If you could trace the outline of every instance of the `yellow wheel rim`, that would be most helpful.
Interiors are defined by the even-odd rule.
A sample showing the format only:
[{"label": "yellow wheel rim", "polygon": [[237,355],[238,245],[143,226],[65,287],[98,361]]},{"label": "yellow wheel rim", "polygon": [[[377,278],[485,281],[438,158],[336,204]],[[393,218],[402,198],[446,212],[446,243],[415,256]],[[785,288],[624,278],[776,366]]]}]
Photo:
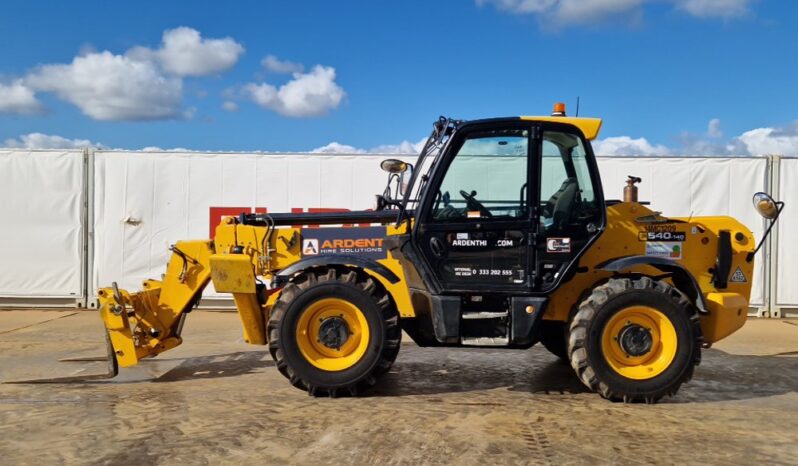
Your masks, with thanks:
[{"label": "yellow wheel rim", "polygon": [[632,306],[620,310],[611,317],[603,329],[601,342],[604,359],[615,372],[629,379],[642,380],[653,378],[665,371],[670,365],[675,357],[678,345],[676,330],[672,322],[661,312],[654,308],[646,306]]},{"label": "yellow wheel rim", "polygon": [[[353,366],[364,356],[369,343],[369,327],[365,316],[358,307],[346,300],[335,298],[326,298],[315,301],[305,308],[300,315],[296,328],[295,337],[300,352],[309,363],[318,368],[327,371],[341,371]],[[345,337],[338,347],[330,346],[329,339],[322,336],[322,331],[329,333],[331,324],[344,333]]]}]

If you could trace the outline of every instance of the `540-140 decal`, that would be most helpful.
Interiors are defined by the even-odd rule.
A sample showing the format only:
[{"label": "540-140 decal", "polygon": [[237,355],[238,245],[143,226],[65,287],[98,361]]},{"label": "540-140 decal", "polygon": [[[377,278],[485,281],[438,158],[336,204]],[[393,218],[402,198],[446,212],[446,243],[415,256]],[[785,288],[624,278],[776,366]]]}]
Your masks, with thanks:
[{"label": "540-140 decal", "polygon": [[639,232],[638,237],[640,241],[669,241],[682,242],[686,241],[686,233],[682,232],[660,231],[648,231],[644,232]]}]

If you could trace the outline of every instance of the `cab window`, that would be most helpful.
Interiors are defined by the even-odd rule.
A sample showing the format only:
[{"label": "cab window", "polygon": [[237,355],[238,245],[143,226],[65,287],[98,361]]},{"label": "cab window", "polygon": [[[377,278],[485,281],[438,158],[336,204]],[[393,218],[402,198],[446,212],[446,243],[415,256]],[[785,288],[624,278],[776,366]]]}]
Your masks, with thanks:
[{"label": "cab window", "polygon": [[527,213],[526,187],[527,183],[527,166],[529,143],[529,131],[525,129],[500,129],[472,133],[466,136],[450,165],[437,193],[432,215],[433,220],[444,221],[471,219],[511,219],[525,217]]},{"label": "cab window", "polygon": [[542,167],[540,205],[540,220],[545,230],[562,232],[581,225],[587,225],[590,221],[600,219],[600,214],[597,204],[594,186],[591,179],[586,150],[581,137],[572,133],[552,131],[544,131],[542,145]]}]

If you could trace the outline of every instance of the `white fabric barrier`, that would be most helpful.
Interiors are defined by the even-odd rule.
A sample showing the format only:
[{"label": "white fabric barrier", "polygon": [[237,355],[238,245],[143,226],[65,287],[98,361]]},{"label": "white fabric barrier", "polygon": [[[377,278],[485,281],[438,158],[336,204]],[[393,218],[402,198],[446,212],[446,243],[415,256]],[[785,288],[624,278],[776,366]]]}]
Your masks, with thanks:
[{"label": "white fabric barrier", "polygon": [[[116,281],[124,288],[138,289],[143,278],[160,278],[169,255],[168,246],[181,239],[206,239],[210,233],[210,207],[230,207],[235,213],[256,208],[266,208],[270,212],[288,212],[294,209],[327,208],[365,209],[374,207],[376,193],[382,193],[388,176],[378,168],[385,156],[361,155],[257,154],[225,153],[172,153],[96,151],[95,156],[95,231],[92,291]],[[203,296],[217,296],[211,286]]]},{"label": "white fabric barrier", "polygon": [[786,307],[798,307],[798,265],[798,242],[795,241],[793,232],[798,231],[798,179],[798,158],[781,158],[780,163],[780,175],[779,180],[780,188],[777,198],[786,202],[785,208],[777,224],[778,238],[776,249],[773,253],[776,261],[776,289],[775,304]]},{"label": "white fabric barrier", "polygon": [[0,155],[0,214],[0,298],[72,298],[81,302],[83,294],[84,227],[83,220],[84,188],[84,155],[82,151],[48,151],[2,150]]},{"label": "white fabric barrier", "polygon": [[[168,245],[182,239],[202,239],[210,236],[210,207],[228,207],[235,211],[265,208],[272,212],[286,212],[294,209],[327,208],[363,209],[372,207],[376,193],[383,191],[387,177],[378,167],[384,155],[344,155],[138,152],[98,151],[95,155],[95,194],[93,291],[99,285],[106,286],[115,280],[124,288],[137,289],[143,279],[160,277],[168,258]],[[761,237],[764,223],[753,210],[750,199],[753,192],[766,190],[767,158],[628,158],[600,157],[599,162],[606,198],[620,200],[626,175],[635,175],[644,178],[640,188],[640,200],[653,200],[652,208],[670,216],[730,215],[739,219]],[[752,304],[764,303],[763,262],[760,258],[755,275]],[[204,296],[217,296],[210,288]]]},{"label": "white fabric barrier", "polygon": [[[756,191],[767,191],[768,173],[768,159],[763,157],[749,158],[723,158],[668,157],[660,158],[636,157],[599,157],[598,162],[606,199],[622,199],[624,186],[628,175],[640,176],[643,180],[639,185],[639,200],[650,201],[652,210],[660,211],[667,216],[679,217],[723,215],[732,216],[751,229],[756,239],[761,239],[766,224],[753,208],[751,198]],[[764,254],[759,254],[756,261],[751,299],[752,305],[759,306],[765,302],[764,275],[765,267]]]}]

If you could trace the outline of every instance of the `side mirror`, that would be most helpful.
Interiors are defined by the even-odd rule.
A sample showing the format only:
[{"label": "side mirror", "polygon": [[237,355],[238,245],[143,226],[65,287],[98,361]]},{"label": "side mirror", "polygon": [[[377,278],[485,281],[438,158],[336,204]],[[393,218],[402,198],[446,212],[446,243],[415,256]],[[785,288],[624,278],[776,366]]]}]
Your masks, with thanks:
[{"label": "side mirror", "polygon": [[781,201],[776,201],[768,194],[763,192],[759,192],[753,195],[753,205],[757,212],[764,218],[771,221],[763,236],[754,251],[750,252],[747,256],[747,261],[751,262],[756,254],[765,242],[781,213],[785,204]]},{"label": "side mirror", "polygon": [[413,164],[406,164],[405,170],[401,174],[399,180],[399,192],[403,197],[406,193],[413,175]]},{"label": "side mirror", "polygon": [[391,174],[396,174],[403,173],[408,169],[408,164],[400,160],[396,159],[386,159],[381,162],[380,166],[382,170]]},{"label": "side mirror", "polygon": [[753,205],[757,212],[764,218],[770,220],[774,220],[780,214],[780,208],[779,203],[772,198],[769,194],[762,192],[758,192],[753,197]]}]

